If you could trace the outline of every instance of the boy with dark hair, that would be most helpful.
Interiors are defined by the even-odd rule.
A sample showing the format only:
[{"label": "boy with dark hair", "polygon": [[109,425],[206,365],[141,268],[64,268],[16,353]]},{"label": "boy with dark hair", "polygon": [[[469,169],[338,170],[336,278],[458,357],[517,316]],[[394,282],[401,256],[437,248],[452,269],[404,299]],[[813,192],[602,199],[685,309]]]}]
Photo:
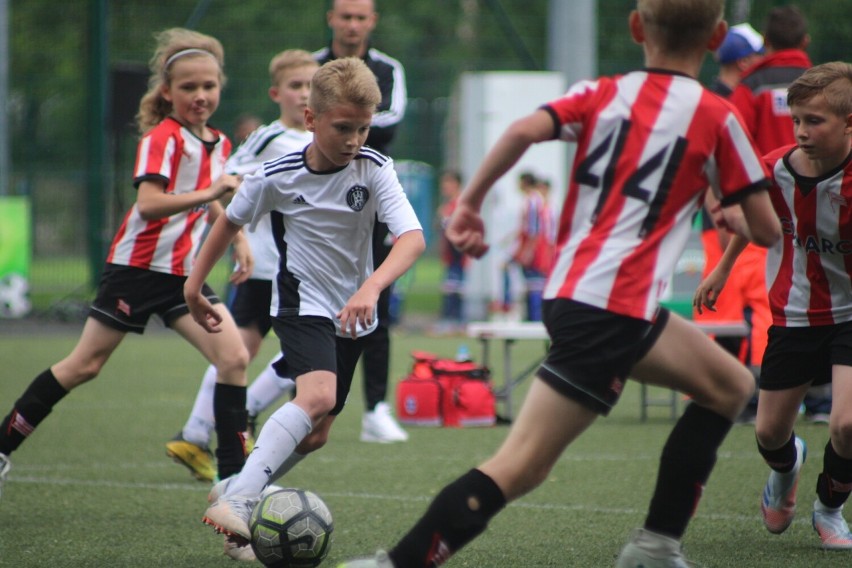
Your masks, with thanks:
[{"label": "boy with dark hair", "polygon": [[628,377],[685,392],[693,400],[676,424],[662,452],[657,483],[645,523],[623,549],[616,565],[621,568],[686,568],[680,541],[716,460],[717,450],[754,389],[750,372],[688,321],[658,306],[707,187],[711,186],[723,205],[716,214],[731,230],[767,247],[780,237],[780,226],[765,192],[766,172],[730,104],[705,90],[696,80],[706,51],[716,49],[725,37],[724,0],[639,0],[628,21],[633,39],[644,47],[646,70],[574,84],[567,94],[514,122],[495,144],[465,189],[446,233],[455,246],[477,258],[488,252],[480,209],[491,186],[515,164],[532,144],[557,139],[577,142],[576,161],[561,216],[555,261],[544,290],[544,322],[551,339],[549,352],[503,445],[495,455],[445,487],[411,530],[387,553],[343,564],[347,568],[417,568],[438,566],[485,530],[489,521],[509,503],[541,485],[564,450],[601,415],[607,415],[618,400]]},{"label": "boy with dark hair", "polygon": [[806,32],[807,23],[799,9],[794,6],[782,6],[771,9],[767,17],[764,32],[766,56],[746,72],[732,94],[730,100],[738,109],[750,134],[754,137],[758,149],[763,155],[783,145],[795,143],[786,93],[788,86],[813,64],[805,51],[811,39]]}]

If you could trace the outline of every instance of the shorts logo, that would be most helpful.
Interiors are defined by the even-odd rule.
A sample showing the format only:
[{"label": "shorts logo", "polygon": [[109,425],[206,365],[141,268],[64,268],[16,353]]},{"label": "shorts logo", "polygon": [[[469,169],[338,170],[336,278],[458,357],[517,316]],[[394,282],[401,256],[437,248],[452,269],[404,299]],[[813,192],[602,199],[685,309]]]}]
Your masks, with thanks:
[{"label": "shorts logo", "polygon": [[620,396],[623,391],[624,385],[624,381],[617,377],[614,377],[610,385],[610,389],[615,396]]},{"label": "shorts logo", "polygon": [[130,318],[131,312],[131,307],[126,301],[122,299],[118,299],[116,306],[116,312],[122,313]]},{"label": "shorts logo", "polygon": [[364,186],[360,185],[356,185],[348,190],[346,200],[349,207],[354,211],[359,212],[364,208],[369,198],[369,190]]}]

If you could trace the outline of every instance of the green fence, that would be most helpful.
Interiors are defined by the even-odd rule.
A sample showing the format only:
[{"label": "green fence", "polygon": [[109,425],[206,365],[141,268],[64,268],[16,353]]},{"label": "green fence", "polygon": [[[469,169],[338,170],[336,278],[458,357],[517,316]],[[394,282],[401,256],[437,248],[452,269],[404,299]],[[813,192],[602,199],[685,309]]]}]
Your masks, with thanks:
[{"label": "green fence", "polygon": [[[106,247],[135,195],[131,180],[137,134],[126,127],[135,111],[154,32],[172,26],[191,25],[222,40],[226,50],[226,70],[229,81],[214,122],[229,132],[237,116],[247,110],[271,121],[277,108],[267,97],[267,61],[280,50],[293,47],[317,49],[329,41],[324,12],[329,2],[298,0],[270,4],[200,0],[124,0],[115,3],[102,0],[13,0],[10,4],[10,72],[9,115],[12,158],[10,193],[30,199],[32,219],[32,252],[31,297],[39,310],[90,300],[92,289],[89,240],[94,234]],[[375,45],[399,59],[406,67],[409,100],[408,111],[391,151],[394,159],[421,162],[436,171],[453,164],[450,132],[455,121],[452,95],[457,78],[465,71],[514,70],[546,67],[548,0],[460,1],[410,0],[406,2],[377,1],[380,18],[374,37]],[[108,78],[107,159],[99,189],[89,187],[86,166],[91,154],[86,133],[90,83],[86,79],[97,43],[91,41],[92,10],[105,9]],[[815,62],[847,58],[852,51],[852,0],[824,0],[799,3],[809,19],[812,41],[809,52]],[[634,3],[621,0],[598,0],[598,66],[601,73],[619,73],[642,65],[641,51],[628,37],[626,22]],[[778,0],[728,1],[729,10],[749,11],[756,28],[769,8],[785,2]],[[102,207],[102,226],[87,230],[92,207]],[[717,70],[709,57],[701,78],[708,81]],[[432,180],[432,204],[439,202]],[[432,217],[421,220],[431,228]]]}]

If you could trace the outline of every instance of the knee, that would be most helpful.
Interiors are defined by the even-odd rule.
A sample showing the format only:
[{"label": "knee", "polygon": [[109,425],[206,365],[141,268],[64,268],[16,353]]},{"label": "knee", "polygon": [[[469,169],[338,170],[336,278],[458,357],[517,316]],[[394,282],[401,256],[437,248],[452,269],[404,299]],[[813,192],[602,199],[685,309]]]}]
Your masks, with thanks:
[{"label": "knee", "polygon": [[246,372],[250,359],[248,350],[245,346],[241,344],[228,351],[221,354],[215,364],[219,375],[227,377],[243,376]]},{"label": "knee", "polygon": [[53,371],[54,375],[61,386],[67,390],[70,390],[98,376],[105,363],[106,359],[96,358],[74,364],[64,361],[54,366]]},{"label": "knee", "polygon": [[787,443],[790,438],[790,433],[786,431],[782,432],[776,427],[773,424],[759,421],[755,426],[755,436],[758,444],[762,447],[768,450],[775,450]]},{"label": "knee", "polygon": [[551,467],[534,467],[519,474],[515,475],[506,492],[508,498],[515,499],[532,491],[541,485],[546,480],[550,473]]},{"label": "knee", "polygon": [[847,459],[852,458],[852,417],[840,416],[832,416],[830,427],[830,436],[831,442],[834,447],[836,452]]},{"label": "knee", "polygon": [[501,467],[499,463],[494,461],[483,464],[480,468],[483,472],[490,476],[501,489],[509,502],[534,490],[546,480],[551,471],[552,467],[541,463],[523,463],[523,460],[518,460],[519,464],[514,464],[507,467]]},{"label": "knee", "polygon": [[740,414],[755,392],[755,382],[751,373],[743,367],[739,366],[735,371],[722,376],[717,375],[715,380],[710,383],[713,387],[700,393],[696,393],[694,397],[695,402],[733,420]]},{"label": "knee", "polygon": [[328,442],[328,432],[325,430],[314,430],[300,442],[296,449],[297,452],[302,455],[306,455],[323,447]]},{"label": "knee", "polygon": [[296,396],[293,401],[299,405],[309,416],[315,424],[322,418],[326,416],[336,406],[336,390],[332,388],[308,391],[296,391]]}]

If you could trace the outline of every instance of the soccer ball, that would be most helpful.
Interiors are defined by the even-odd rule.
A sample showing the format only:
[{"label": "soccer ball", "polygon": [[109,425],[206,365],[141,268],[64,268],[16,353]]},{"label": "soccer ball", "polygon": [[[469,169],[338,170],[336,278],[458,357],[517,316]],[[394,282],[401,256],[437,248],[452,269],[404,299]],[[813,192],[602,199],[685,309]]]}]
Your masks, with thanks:
[{"label": "soccer ball", "polygon": [[327,555],[332,544],[333,519],[330,511],[320,497],[309,491],[291,488],[285,488],[266,494],[253,510],[250,520],[251,545],[258,560],[266,566],[272,568],[314,567],[319,565]]},{"label": "soccer ball", "polygon": [[27,296],[29,288],[28,281],[22,275],[13,273],[0,278],[0,318],[20,318],[26,315],[31,310],[31,304]]}]

